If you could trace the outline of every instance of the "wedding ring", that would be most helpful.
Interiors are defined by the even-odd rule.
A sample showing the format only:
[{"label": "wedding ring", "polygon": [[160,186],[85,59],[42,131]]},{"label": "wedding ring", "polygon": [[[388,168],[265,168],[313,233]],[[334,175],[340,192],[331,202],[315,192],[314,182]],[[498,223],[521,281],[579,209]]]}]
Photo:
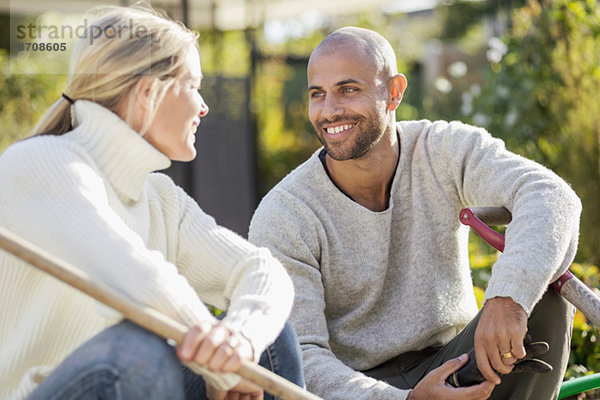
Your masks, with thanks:
[{"label": "wedding ring", "polygon": [[504,359],[510,358],[513,357],[512,351],[508,351],[510,352],[502,353],[499,355]]}]

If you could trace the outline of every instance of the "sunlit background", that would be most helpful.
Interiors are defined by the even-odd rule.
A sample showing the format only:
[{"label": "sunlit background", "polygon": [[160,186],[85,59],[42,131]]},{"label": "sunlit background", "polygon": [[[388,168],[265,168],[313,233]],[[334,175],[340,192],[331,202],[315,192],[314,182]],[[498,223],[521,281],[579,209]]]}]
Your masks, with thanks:
[{"label": "sunlit background", "polygon": [[[399,69],[407,76],[409,84],[403,101],[397,112],[398,119],[455,119],[485,127],[495,136],[502,138],[511,150],[549,166],[571,184],[584,203],[579,254],[571,269],[591,287],[597,288],[600,247],[600,5],[594,0],[413,1],[399,0],[166,0],[147,2],[200,32],[201,59],[205,78],[201,92],[212,109],[201,125],[197,140],[198,158],[190,164],[175,163],[167,172],[192,195],[220,223],[246,236],[250,217],[260,198],[278,181],[319,147],[306,116],[306,64],[312,48],[326,35],[341,26],[352,25],[374,29],[389,39],[396,51]],[[0,11],[0,152],[13,141],[26,137],[45,109],[59,97],[65,86],[71,38],[52,36],[52,27],[78,26],[89,8],[98,5],[128,5],[131,1],[87,1],[1,0]],[[589,326],[582,315],[577,314],[568,378],[600,370],[600,348],[596,345],[597,329]],[[472,265],[477,297],[481,298],[496,253],[474,238],[471,242]],[[66,51],[26,51],[18,46],[27,43],[66,42]]]}]

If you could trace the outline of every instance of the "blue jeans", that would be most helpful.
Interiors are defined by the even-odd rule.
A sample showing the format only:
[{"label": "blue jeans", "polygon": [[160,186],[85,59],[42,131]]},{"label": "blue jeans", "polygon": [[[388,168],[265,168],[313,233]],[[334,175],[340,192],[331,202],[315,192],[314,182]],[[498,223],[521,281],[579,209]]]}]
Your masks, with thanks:
[{"label": "blue jeans", "polygon": [[[124,321],[100,333],[82,345],[68,357],[46,378],[30,396],[29,400],[82,400],[86,399],[103,400],[125,400],[206,399],[205,387],[203,379],[181,364],[175,353],[175,348],[156,335],[128,321]],[[298,385],[304,387],[300,350],[295,332],[288,322],[277,339],[261,356],[259,364]],[[265,399],[274,399],[274,397],[265,392]]]}]

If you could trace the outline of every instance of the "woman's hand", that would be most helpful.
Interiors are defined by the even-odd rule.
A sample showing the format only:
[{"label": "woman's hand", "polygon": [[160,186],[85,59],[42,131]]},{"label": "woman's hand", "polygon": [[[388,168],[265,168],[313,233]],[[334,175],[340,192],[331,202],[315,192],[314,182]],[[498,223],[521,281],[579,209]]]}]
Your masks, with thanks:
[{"label": "woman's hand", "polygon": [[215,389],[211,386],[207,386],[206,394],[209,400],[263,400],[264,396],[263,390],[259,387],[243,379],[236,386],[228,391],[222,391]]},{"label": "woman's hand", "polygon": [[467,354],[464,354],[459,357],[448,361],[425,376],[411,391],[408,397],[409,400],[431,399],[448,400],[480,400],[487,399],[490,395],[495,385],[488,381],[470,387],[454,388],[446,383],[446,378],[466,364],[468,360]]},{"label": "woman's hand", "polygon": [[214,323],[204,322],[198,324],[191,327],[178,347],[177,354],[180,359],[185,362],[193,362],[214,372],[224,373],[237,371],[240,367],[243,360],[250,360],[254,357],[252,346],[248,340],[241,334],[232,330],[223,321],[219,321]]}]

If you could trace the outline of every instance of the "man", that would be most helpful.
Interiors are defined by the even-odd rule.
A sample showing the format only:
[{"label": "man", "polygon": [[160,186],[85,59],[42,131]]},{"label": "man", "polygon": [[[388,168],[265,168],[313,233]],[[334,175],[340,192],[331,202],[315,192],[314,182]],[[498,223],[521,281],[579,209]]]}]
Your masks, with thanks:
[{"label": "man", "polygon": [[[505,150],[503,143],[481,129],[456,122],[405,121],[396,123],[394,116],[408,82],[397,70],[395,56],[390,44],[376,32],[358,28],[342,28],[324,39],[312,53],[308,66],[309,117],[323,146],[281,182],[262,200],[251,222],[249,240],[270,248],[290,272],[297,292],[291,320],[299,334],[308,389],[326,399],[483,399],[490,395],[496,399],[555,398],[567,364],[573,308],[547,286],[569,266],[577,247],[580,201],[565,182],[545,168]],[[481,312],[477,313],[467,256],[468,230],[458,222],[459,209],[469,206],[503,206],[511,210],[514,219],[506,231],[506,247],[494,266]],[[543,358],[555,368],[551,374],[508,374],[518,360],[526,356],[522,341],[527,331],[534,339],[550,343],[550,350]],[[474,346],[478,366],[486,381],[470,388],[450,388],[443,380],[465,363],[465,353]]]}]

